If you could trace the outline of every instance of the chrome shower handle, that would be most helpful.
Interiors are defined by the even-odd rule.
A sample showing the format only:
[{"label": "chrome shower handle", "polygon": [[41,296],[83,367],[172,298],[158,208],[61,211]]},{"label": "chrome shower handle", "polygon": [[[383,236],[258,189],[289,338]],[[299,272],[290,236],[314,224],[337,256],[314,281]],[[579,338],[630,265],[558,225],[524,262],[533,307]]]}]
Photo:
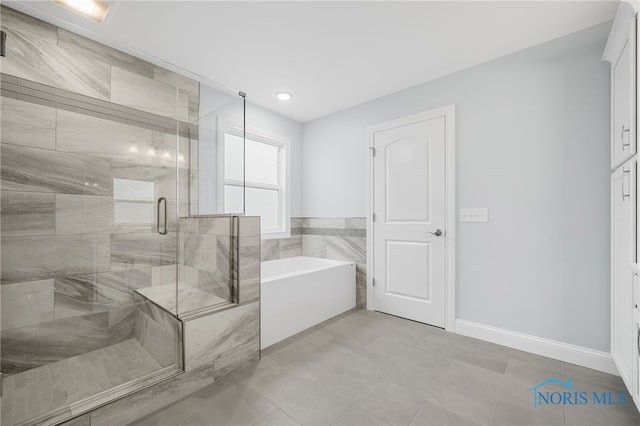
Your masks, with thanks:
[{"label": "chrome shower handle", "polygon": [[[168,231],[167,220],[167,199],[164,197],[160,197],[157,202],[157,232],[162,235],[167,235]],[[163,210],[164,216],[163,214],[164,221],[163,225],[161,227],[161,203],[164,207]]]}]

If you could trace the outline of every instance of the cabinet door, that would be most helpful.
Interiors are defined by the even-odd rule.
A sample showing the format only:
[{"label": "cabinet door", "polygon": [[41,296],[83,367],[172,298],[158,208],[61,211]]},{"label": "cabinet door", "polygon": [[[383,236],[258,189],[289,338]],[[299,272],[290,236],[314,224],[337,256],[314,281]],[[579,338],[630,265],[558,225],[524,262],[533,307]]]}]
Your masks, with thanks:
[{"label": "cabinet door", "polygon": [[635,272],[633,277],[634,281],[634,297],[635,301],[634,304],[635,308],[633,311],[633,349],[632,353],[633,371],[633,382],[631,387],[633,400],[640,411],[640,309],[639,311],[640,305],[637,301],[637,293],[640,283],[640,276]]},{"label": "cabinet door", "polygon": [[[612,168],[616,167],[629,158],[636,152],[635,133],[635,127],[632,121],[635,115],[635,66],[634,39],[628,39],[612,69],[612,93],[613,97],[612,102],[613,115],[612,122],[612,159]],[[635,25],[632,25],[634,33],[635,35]]]},{"label": "cabinet door", "polygon": [[612,340],[611,349],[612,355],[628,388],[632,390],[633,354],[634,347],[633,336],[633,303],[631,263],[635,261],[635,228],[632,219],[634,209],[632,205],[635,201],[635,195],[632,189],[632,181],[635,177],[636,169],[636,160],[634,159],[624,164],[616,170],[612,176],[612,266],[611,270],[612,278],[611,310],[612,314]]}]

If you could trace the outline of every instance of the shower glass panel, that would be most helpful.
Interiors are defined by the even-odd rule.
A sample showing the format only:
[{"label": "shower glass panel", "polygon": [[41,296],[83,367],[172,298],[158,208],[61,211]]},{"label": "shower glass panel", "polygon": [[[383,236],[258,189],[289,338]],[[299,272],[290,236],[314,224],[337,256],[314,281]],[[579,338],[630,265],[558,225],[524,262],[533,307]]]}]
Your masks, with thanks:
[{"label": "shower glass panel", "polygon": [[177,319],[178,223],[178,183],[182,175],[188,175],[190,124],[195,116],[188,100],[198,98],[199,83],[180,78],[176,68],[150,58],[135,57],[0,5],[0,26],[7,34],[7,56],[0,58],[1,93],[0,100],[1,277],[0,356],[3,376],[2,425],[57,423],[182,371],[182,323]]},{"label": "shower glass panel", "polygon": [[[178,164],[180,168],[178,190],[180,223],[178,285],[178,318],[189,319],[227,306],[235,302],[234,271],[234,219],[230,216],[244,213],[244,99],[238,93],[181,70],[181,81],[200,81],[198,93],[188,92],[188,83],[179,92],[180,104],[189,104],[188,136],[179,140],[183,163]],[[233,191],[233,197],[228,196],[229,191]]]}]

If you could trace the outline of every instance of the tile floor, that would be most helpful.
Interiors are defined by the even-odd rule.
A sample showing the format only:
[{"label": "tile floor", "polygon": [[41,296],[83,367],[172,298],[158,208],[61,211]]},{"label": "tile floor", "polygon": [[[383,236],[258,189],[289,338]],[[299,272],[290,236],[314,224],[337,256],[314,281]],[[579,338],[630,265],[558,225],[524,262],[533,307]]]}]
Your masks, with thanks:
[{"label": "tile floor", "polygon": [[[378,313],[361,310],[340,316],[263,351],[262,359],[166,408],[134,423],[138,426],[163,425],[276,425],[281,426],[302,424],[365,425],[605,425],[640,425],[640,415],[632,403],[614,406],[533,406],[533,396],[529,389],[552,376],[562,380],[570,378],[575,389],[581,391],[625,391],[619,377],[473,339],[447,333],[440,329]],[[562,390],[548,386],[549,391]]]}]

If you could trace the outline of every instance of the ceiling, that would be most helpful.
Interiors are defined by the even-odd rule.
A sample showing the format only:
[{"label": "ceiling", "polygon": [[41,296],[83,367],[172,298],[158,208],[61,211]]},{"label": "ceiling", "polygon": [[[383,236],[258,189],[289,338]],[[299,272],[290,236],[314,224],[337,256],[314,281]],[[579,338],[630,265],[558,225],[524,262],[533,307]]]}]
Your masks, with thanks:
[{"label": "ceiling", "polygon": [[[531,46],[613,19],[618,1],[470,1],[378,2],[299,1],[295,2],[131,1],[114,1],[104,24],[96,24],[47,1],[5,2],[10,6],[40,18],[119,48],[126,46],[144,52],[227,86],[247,92],[250,101],[301,122],[305,122]],[[285,104],[274,97],[278,89],[294,93],[293,100]]]}]

